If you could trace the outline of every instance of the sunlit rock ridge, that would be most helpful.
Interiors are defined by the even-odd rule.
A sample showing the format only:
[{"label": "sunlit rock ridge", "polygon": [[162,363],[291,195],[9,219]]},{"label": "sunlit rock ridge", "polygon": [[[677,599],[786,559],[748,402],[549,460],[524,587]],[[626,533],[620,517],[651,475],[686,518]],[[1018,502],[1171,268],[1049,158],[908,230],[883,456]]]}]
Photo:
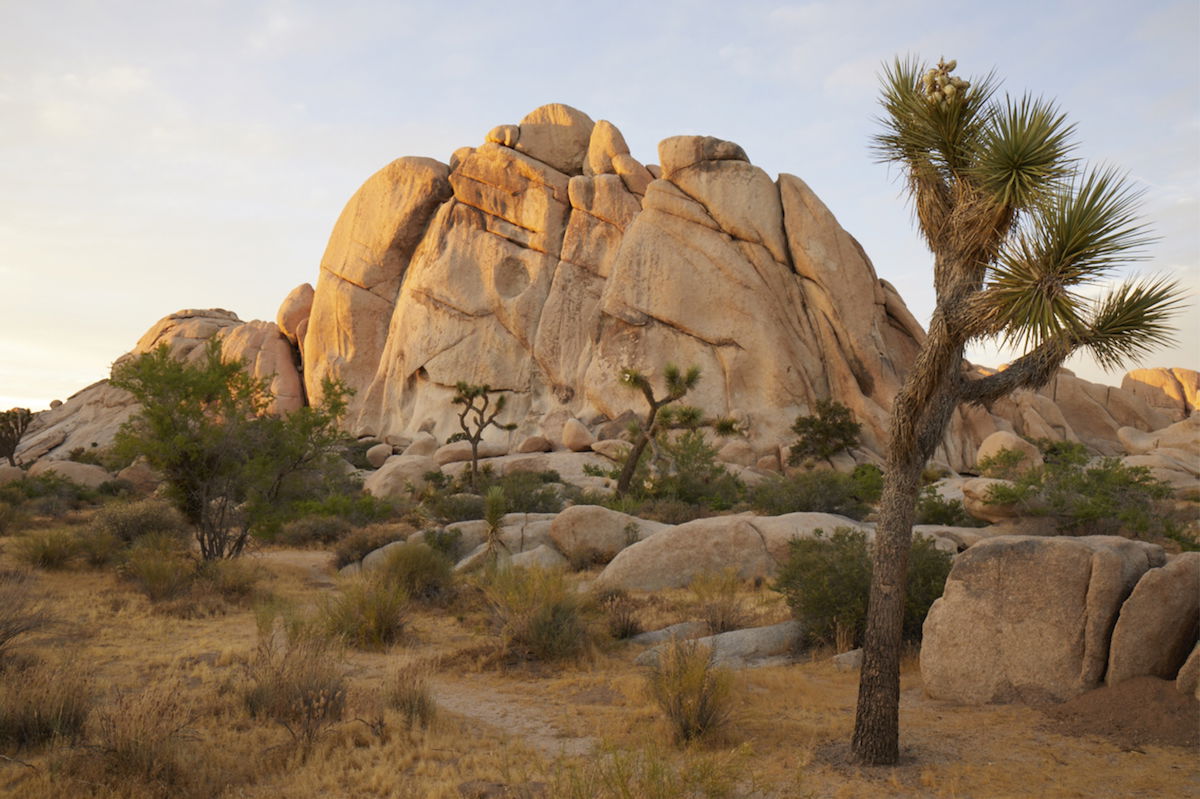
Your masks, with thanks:
[{"label": "sunlit rock ridge", "polygon": [[[334,226],[314,288],[304,283],[286,295],[275,322],[242,322],[228,311],[182,311],[162,319],[136,344],[134,354],[166,342],[179,357],[198,357],[208,336],[221,336],[228,356],[245,358],[253,375],[270,378],[281,411],[318,399],[324,377],[339,378],[355,391],[346,424],[352,434],[400,438],[424,429],[443,440],[458,429],[450,399],[459,380],[511,391],[505,419],[519,425],[504,441],[540,434],[558,444],[565,421],[575,418],[593,427],[640,409],[644,399],[618,382],[622,369],[633,368],[656,377],[668,363],[701,367],[703,379],[687,400],[710,414],[740,419],[757,458],[775,458],[794,418],[827,397],[847,404],[864,427],[856,461],[878,461],[886,439],[888,408],[925,335],[894,286],[878,276],[865,252],[801,178],[783,173],[774,181],[737,144],[709,137],[675,136],[659,143],[657,166],[633,158],[618,128],[565,105],[551,104],[489,132],[481,145],[454,150],[448,165],[429,158],[400,157],[370,177],[350,200]],[[1082,442],[1101,454],[1122,453],[1117,429],[1157,430],[1189,414],[1196,404],[1197,373],[1179,369],[1134,371],[1120,389],[1082,381],[1064,370],[1041,392],[1021,392],[990,407],[959,410],[937,458],[956,470],[970,469],[980,441],[996,430]],[[70,448],[106,443],[130,409],[129,400],[102,382],[41,416],[23,446],[24,458],[65,457]]]}]

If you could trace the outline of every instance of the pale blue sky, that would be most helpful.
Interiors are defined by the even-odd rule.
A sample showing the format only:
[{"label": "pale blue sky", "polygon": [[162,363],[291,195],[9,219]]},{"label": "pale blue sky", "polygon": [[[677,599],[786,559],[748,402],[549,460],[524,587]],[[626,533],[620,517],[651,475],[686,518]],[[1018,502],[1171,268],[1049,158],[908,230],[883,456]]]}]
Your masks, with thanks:
[{"label": "pale blue sky", "polygon": [[[1146,188],[1145,212],[1160,237],[1146,266],[1200,287],[1200,3],[1187,2],[816,2],[488,2],[73,2],[0,0],[0,408],[18,404],[39,408],[107,375],[108,365],[161,316],[184,307],[225,307],[245,318],[273,319],[279,302],[295,284],[314,281],[326,239],[344,202],[368,175],[397,156],[426,155],[445,161],[456,147],[479,144],[488,130],[547,102],[565,102],[617,125],[642,161],[655,163],[657,141],[673,134],[700,133],[735,140],[768,173],[796,173],[815,189],[923,321],[932,308],[928,255],[916,237],[897,181],[870,154],[879,64],[897,54],[955,57],[965,76],[995,69],[1009,91],[1052,95],[1078,125],[1081,157],[1120,165]],[[1153,356],[1148,364],[1200,368],[1200,313],[1193,306],[1182,320],[1181,348]],[[977,349],[971,359],[994,366],[1005,354]],[[1075,362],[1080,375],[1113,383],[1091,364]]]}]

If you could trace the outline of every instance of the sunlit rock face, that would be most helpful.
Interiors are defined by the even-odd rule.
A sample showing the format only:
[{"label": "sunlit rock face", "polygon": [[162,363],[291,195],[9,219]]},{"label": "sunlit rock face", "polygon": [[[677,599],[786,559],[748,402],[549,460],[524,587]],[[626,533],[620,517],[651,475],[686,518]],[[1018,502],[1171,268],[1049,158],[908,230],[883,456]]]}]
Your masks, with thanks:
[{"label": "sunlit rock face", "polygon": [[[894,286],[879,278],[865,252],[801,178],[785,174],[773,179],[732,142],[701,136],[674,136],[660,143],[657,165],[635,160],[617,126],[562,104],[537,108],[516,124],[498,124],[479,146],[457,148],[447,165],[428,158],[399,158],[372,175],[350,199],[332,230],[314,288],[302,283],[282,301],[276,323],[242,321],[227,311],[184,311],[162,319],[139,341],[135,354],[164,341],[181,357],[198,357],[203,340],[219,335],[229,355],[245,358],[255,376],[269,377],[281,411],[319,400],[324,378],[340,379],[354,390],[346,423],[351,432],[401,439],[426,430],[442,442],[459,427],[450,402],[456,382],[484,383],[510,392],[504,420],[518,425],[513,433],[488,430],[499,445],[541,436],[557,447],[568,418],[593,427],[643,407],[644,398],[617,382],[622,369],[633,368],[656,378],[667,364],[701,367],[703,380],[687,399],[709,414],[738,417],[747,427],[750,462],[777,461],[794,419],[828,397],[848,405],[864,427],[857,462],[878,462],[885,446],[889,406],[925,335]],[[956,470],[971,470],[979,444],[998,429],[1024,436],[1079,440],[1101,454],[1123,454],[1117,429],[1157,430],[1184,416],[1195,403],[1195,373],[1177,370],[1122,390],[1083,381],[1063,370],[1047,388],[956,413],[937,459]],[[61,444],[49,447],[83,403],[69,402],[39,423],[39,454],[65,458]],[[91,429],[104,427],[94,410],[116,400],[90,391]]]}]

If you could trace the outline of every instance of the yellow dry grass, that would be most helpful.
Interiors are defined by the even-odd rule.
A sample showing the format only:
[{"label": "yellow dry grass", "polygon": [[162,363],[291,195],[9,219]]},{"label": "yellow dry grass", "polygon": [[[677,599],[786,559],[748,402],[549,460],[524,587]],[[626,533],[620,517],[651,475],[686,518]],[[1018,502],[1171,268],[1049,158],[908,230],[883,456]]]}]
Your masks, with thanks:
[{"label": "yellow dry grass", "polygon": [[[670,731],[645,692],[643,671],[632,664],[639,648],[621,644],[604,645],[577,661],[551,665],[513,664],[497,654],[502,643],[482,604],[465,599],[446,608],[414,608],[405,641],[386,652],[345,652],[350,692],[348,718],[303,752],[281,726],[248,717],[239,694],[259,634],[254,609],[233,607],[226,614],[187,620],[163,613],[110,571],[38,572],[36,583],[60,623],[21,648],[49,660],[69,650],[99,685],[98,710],[152,688],[170,694],[184,732],[175,750],[189,772],[170,785],[117,780],[66,743],[33,751],[7,752],[12,761],[0,760],[0,795],[22,799],[69,796],[364,797],[460,797],[483,785],[510,785],[510,796],[565,796],[570,774],[608,762],[597,751],[649,753],[668,764],[732,758],[736,787],[727,795],[762,797],[1104,797],[1197,795],[1196,752],[1152,745],[1128,752],[1105,740],[1067,737],[1046,730],[1041,712],[1020,706],[960,707],[924,699],[915,662],[906,661],[902,687],[903,763],[894,769],[863,769],[849,764],[846,745],[853,721],[857,674],[839,672],[824,659],[737,673],[733,722],[720,737],[683,754],[669,746]],[[332,586],[321,553],[280,550],[258,558],[268,576],[261,586],[280,602],[313,606]],[[404,660],[430,664],[438,712],[430,728],[409,727],[396,711],[380,709],[381,683]],[[681,591],[635,597],[647,629],[687,619],[694,597]],[[785,619],[787,610],[770,591],[746,587],[740,599],[757,624]],[[0,555],[0,568],[12,566],[11,555]]]}]

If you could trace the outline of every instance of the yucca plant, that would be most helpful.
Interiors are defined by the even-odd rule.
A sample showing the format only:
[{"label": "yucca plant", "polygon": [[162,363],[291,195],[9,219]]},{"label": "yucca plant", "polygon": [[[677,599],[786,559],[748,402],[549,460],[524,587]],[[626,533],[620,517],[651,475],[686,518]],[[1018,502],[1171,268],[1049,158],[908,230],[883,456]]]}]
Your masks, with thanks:
[{"label": "yucca plant", "polygon": [[[898,757],[899,662],[904,613],[904,586],[922,469],[941,442],[955,408],[964,403],[986,406],[1017,389],[1034,389],[1048,383],[1068,356],[1083,349],[1111,369],[1171,341],[1168,319],[1181,307],[1180,290],[1173,281],[1154,277],[1131,280],[1090,301],[1088,289],[1111,276],[1118,266],[1141,259],[1150,237],[1136,215],[1141,193],[1113,168],[1087,168],[1074,158],[1073,127],[1053,102],[1027,95],[1016,99],[997,96],[998,82],[992,74],[969,82],[954,75],[954,60],[929,67],[912,58],[894,61],[882,74],[882,131],[872,142],[880,161],[900,167],[923,238],[932,252],[936,304],[924,343],[893,403],[883,496],[880,501],[871,595],[853,747],[860,762],[891,765]],[[1003,371],[975,380],[960,368],[967,343],[988,338],[1026,351]]]}]

